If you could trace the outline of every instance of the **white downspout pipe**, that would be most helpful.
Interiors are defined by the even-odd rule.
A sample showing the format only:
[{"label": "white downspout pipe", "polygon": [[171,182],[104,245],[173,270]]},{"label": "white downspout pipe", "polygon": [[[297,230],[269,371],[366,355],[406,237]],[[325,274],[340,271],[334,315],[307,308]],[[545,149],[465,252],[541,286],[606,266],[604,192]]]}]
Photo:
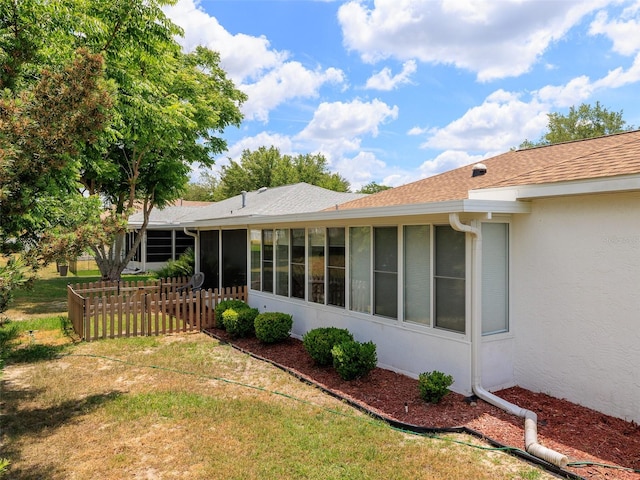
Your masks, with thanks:
[{"label": "white downspout pipe", "polygon": [[185,234],[194,238],[194,273],[200,273],[200,254],[199,249],[200,251],[199,240],[199,235],[196,233],[188,231],[187,227],[182,227]]},{"label": "white downspout pipe", "polygon": [[562,468],[566,467],[568,462],[567,456],[543,446],[537,442],[537,415],[532,411],[522,408],[499,397],[484,389],[482,385],[481,360],[482,318],[482,238],[481,229],[461,222],[458,213],[449,213],[449,223],[453,229],[462,232],[472,234],[471,321],[471,337],[472,387],[473,393],[481,399],[525,420],[525,450],[530,454]]}]

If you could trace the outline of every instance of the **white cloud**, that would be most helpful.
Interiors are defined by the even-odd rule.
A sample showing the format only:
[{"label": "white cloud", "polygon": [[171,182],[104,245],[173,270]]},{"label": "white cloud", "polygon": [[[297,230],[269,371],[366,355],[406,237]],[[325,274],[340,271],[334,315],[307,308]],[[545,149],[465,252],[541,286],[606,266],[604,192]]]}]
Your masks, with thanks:
[{"label": "white cloud", "polygon": [[626,8],[622,13],[619,19],[609,20],[607,12],[602,11],[598,13],[595,19],[590,25],[589,34],[594,35],[603,34],[613,42],[613,50],[618,53],[628,56],[640,51],[640,19],[640,2],[636,2],[633,6]]},{"label": "white cloud", "polygon": [[403,84],[411,83],[411,75],[417,71],[416,61],[410,60],[403,64],[402,72],[392,76],[390,68],[386,67],[382,70],[369,78],[366,83],[365,88],[386,91],[390,91],[395,89],[399,86]]},{"label": "white cloud", "polygon": [[434,158],[426,161],[419,167],[420,177],[424,178],[432,176],[442,172],[450,170],[481,161],[497,154],[503,153],[504,149],[486,153],[482,155],[472,155],[465,151],[453,150],[447,150]]},{"label": "white cloud", "polygon": [[349,181],[351,186],[351,191],[357,191],[363,186],[379,178],[381,173],[386,169],[386,164],[377,158],[373,152],[360,151],[355,157],[343,157],[338,159],[333,162],[333,166],[338,173]]},{"label": "white cloud", "polygon": [[248,120],[268,121],[269,111],[288,100],[301,97],[306,98],[318,97],[319,88],[327,83],[341,84],[344,80],[342,71],[334,68],[330,68],[324,71],[311,71],[297,62],[288,62],[267,73],[255,83],[241,85],[237,88],[242,90],[249,96],[242,108],[243,113]]},{"label": "white cloud", "polygon": [[476,73],[480,82],[524,74],[537,61],[550,44],[559,40],[586,15],[614,0],[567,0],[560,2],[546,2],[543,8],[538,0],[514,0],[495,2],[475,0],[445,0],[438,2],[427,0],[376,0],[371,8],[361,1],[353,0],[339,7],[338,18],[342,26],[345,46],[359,53],[363,61],[372,63],[386,58],[413,59],[435,64],[450,64]]},{"label": "white cloud", "polygon": [[502,90],[498,90],[487,97],[481,105],[471,108],[461,117],[442,128],[431,130],[429,137],[422,147],[440,150],[453,150],[478,152],[495,151],[503,151],[517,146],[526,138],[537,138],[548,121],[546,114],[549,106],[542,104],[535,99],[527,103],[519,98],[519,95]]},{"label": "white cloud", "polygon": [[291,61],[289,52],[272,50],[268,39],[263,36],[255,37],[244,34],[232,35],[223,28],[216,19],[204,11],[197,0],[181,0],[174,6],[166,7],[165,12],[173,21],[184,29],[184,37],[178,40],[187,52],[199,45],[203,45],[220,53],[220,64],[239,89],[248,94],[248,100],[242,105],[242,111],[247,120],[267,121],[270,110],[293,98],[310,98],[317,97],[320,88],[327,83],[344,83],[344,74],[338,69],[334,68],[310,70],[297,61]]},{"label": "white cloud", "polygon": [[398,106],[391,107],[376,98],[368,103],[357,99],[349,103],[337,102],[330,103],[324,102],[319,105],[312,119],[305,129],[298,134],[297,138],[301,140],[310,141],[325,145],[351,144],[350,150],[358,147],[360,136],[369,135],[374,137],[378,135],[380,125],[398,117]]}]

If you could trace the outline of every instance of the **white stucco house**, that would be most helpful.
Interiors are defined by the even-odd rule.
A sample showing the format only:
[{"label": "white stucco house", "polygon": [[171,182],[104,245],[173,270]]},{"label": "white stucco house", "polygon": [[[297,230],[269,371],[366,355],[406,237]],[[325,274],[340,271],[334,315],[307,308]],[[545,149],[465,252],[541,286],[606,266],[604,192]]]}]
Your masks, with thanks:
[{"label": "white stucco house", "polygon": [[[312,328],[327,326],[347,327],[358,340],[376,342],[380,366],[415,376],[424,371],[439,370],[454,376],[453,390],[468,395],[480,388],[492,391],[515,385],[559,397],[620,418],[640,422],[640,130],[604,137],[505,153],[487,160],[373,195],[302,212],[272,208],[246,216],[204,209],[179,223],[197,237],[195,244],[202,263],[208,254],[223,260],[225,247],[239,256],[250,288],[249,303],[263,311],[282,311],[294,314],[293,334],[299,337]],[[223,262],[217,263],[218,272],[224,272]]]}]

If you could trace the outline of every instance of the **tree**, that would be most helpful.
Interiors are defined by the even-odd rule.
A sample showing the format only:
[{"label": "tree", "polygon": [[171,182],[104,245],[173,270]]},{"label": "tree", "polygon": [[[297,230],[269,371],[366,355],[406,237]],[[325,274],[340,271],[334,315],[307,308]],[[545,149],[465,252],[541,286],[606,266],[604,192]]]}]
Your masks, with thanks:
[{"label": "tree", "polygon": [[267,147],[261,147],[256,151],[244,150],[239,163],[231,160],[229,166],[223,166],[218,183],[215,187],[214,200],[220,200],[237,195],[244,191],[255,190],[262,187],[272,187],[304,182],[332,190],[343,192],[349,191],[349,182],[337,173],[330,173],[326,158],[320,154],[306,154],[293,157],[289,155],[282,155],[276,147]]},{"label": "tree", "polygon": [[573,105],[566,116],[556,112],[548,114],[549,121],[547,126],[548,130],[537,143],[527,140],[523,141],[519,147],[521,149],[547,145],[576,140],[597,137],[632,130],[634,126],[625,126],[626,122],[622,117],[622,112],[611,112],[602,107],[598,101],[595,106],[583,103],[576,109]]},{"label": "tree", "polygon": [[355,193],[372,194],[376,193],[393,188],[385,185],[382,185],[378,184],[375,182],[371,182],[367,184],[361,187],[362,188]]},{"label": "tree", "polygon": [[[239,125],[242,119],[239,107],[247,97],[233,85],[220,67],[218,54],[201,46],[190,53],[184,53],[175,39],[183,32],[165,16],[162,7],[176,3],[176,0],[70,0],[63,2],[44,2],[37,0],[7,0],[0,5],[0,58],[3,63],[0,73],[0,82],[17,92],[30,83],[34,69],[64,64],[78,46],[101,56],[105,63],[105,75],[112,87],[113,107],[109,124],[95,142],[79,142],[70,162],[74,167],[66,172],[65,187],[72,186],[78,202],[100,198],[106,202],[107,215],[94,213],[91,220],[81,215],[56,231],[61,244],[71,231],[79,241],[73,246],[79,248],[82,240],[93,251],[104,278],[117,279],[137,247],[148,223],[149,215],[153,208],[163,206],[182,196],[192,164],[211,167],[214,156],[226,150],[226,143],[219,135],[227,125]],[[134,209],[143,209],[145,219],[132,250],[127,253],[125,246],[126,220]],[[47,193],[54,197],[61,192],[52,188]]]}]

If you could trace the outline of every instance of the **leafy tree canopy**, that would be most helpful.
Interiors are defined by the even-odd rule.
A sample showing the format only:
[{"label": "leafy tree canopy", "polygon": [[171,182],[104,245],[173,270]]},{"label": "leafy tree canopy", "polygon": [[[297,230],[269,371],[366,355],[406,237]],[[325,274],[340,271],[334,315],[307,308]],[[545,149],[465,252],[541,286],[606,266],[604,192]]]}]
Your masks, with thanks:
[{"label": "leafy tree canopy", "polygon": [[556,113],[548,114],[549,120],[546,133],[536,142],[525,140],[519,145],[520,149],[553,144],[570,141],[591,138],[632,130],[634,126],[626,126],[626,122],[622,117],[622,112],[611,112],[596,102],[595,106],[583,103],[577,108],[571,107],[567,115]]},{"label": "leafy tree canopy", "polygon": [[387,190],[393,188],[388,186],[379,184],[375,182],[371,182],[361,187],[356,193],[371,194],[377,193],[381,191]]},{"label": "leafy tree canopy", "polygon": [[[13,100],[33,88],[35,73],[67,64],[79,47],[102,58],[112,105],[108,122],[98,135],[72,142],[74,146],[59,154],[66,187],[72,186],[79,201],[85,198],[100,198],[107,202],[109,215],[84,224],[95,227],[101,220],[104,226],[95,229],[96,236],[84,235],[105,278],[117,279],[133,254],[146,227],[151,209],[165,205],[182,196],[192,164],[212,166],[214,156],[226,150],[226,142],[219,136],[228,125],[240,125],[242,117],[239,107],[247,97],[236,88],[220,67],[218,54],[202,46],[185,54],[175,38],[183,33],[163,12],[163,6],[175,4],[176,0],[68,0],[62,2],[45,2],[41,0],[7,0],[0,4],[0,85]],[[145,220],[133,248],[125,255],[125,226],[128,215],[137,208],[143,209]],[[39,182],[47,185],[47,196],[63,193],[58,182],[52,185],[46,175],[37,177]],[[35,162],[33,152],[31,148],[25,151],[26,162]],[[50,109],[50,116],[57,116],[58,110]],[[106,238],[98,232],[109,232],[111,238]],[[3,165],[12,170],[13,165],[3,161]],[[49,166],[52,158],[42,159]],[[83,112],[69,107],[68,112]],[[102,114],[107,105],[96,110]]]},{"label": "leafy tree canopy", "polygon": [[231,160],[229,165],[223,166],[219,178],[211,176],[205,177],[205,184],[213,191],[212,199],[217,201],[237,195],[244,191],[256,190],[262,187],[273,187],[303,182],[340,192],[348,192],[350,187],[349,182],[337,173],[330,173],[326,158],[320,154],[301,154],[296,156],[282,155],[276,147],[272,146],[268,148],[261,147],[254,151],[244,150],[239,162]]}]

